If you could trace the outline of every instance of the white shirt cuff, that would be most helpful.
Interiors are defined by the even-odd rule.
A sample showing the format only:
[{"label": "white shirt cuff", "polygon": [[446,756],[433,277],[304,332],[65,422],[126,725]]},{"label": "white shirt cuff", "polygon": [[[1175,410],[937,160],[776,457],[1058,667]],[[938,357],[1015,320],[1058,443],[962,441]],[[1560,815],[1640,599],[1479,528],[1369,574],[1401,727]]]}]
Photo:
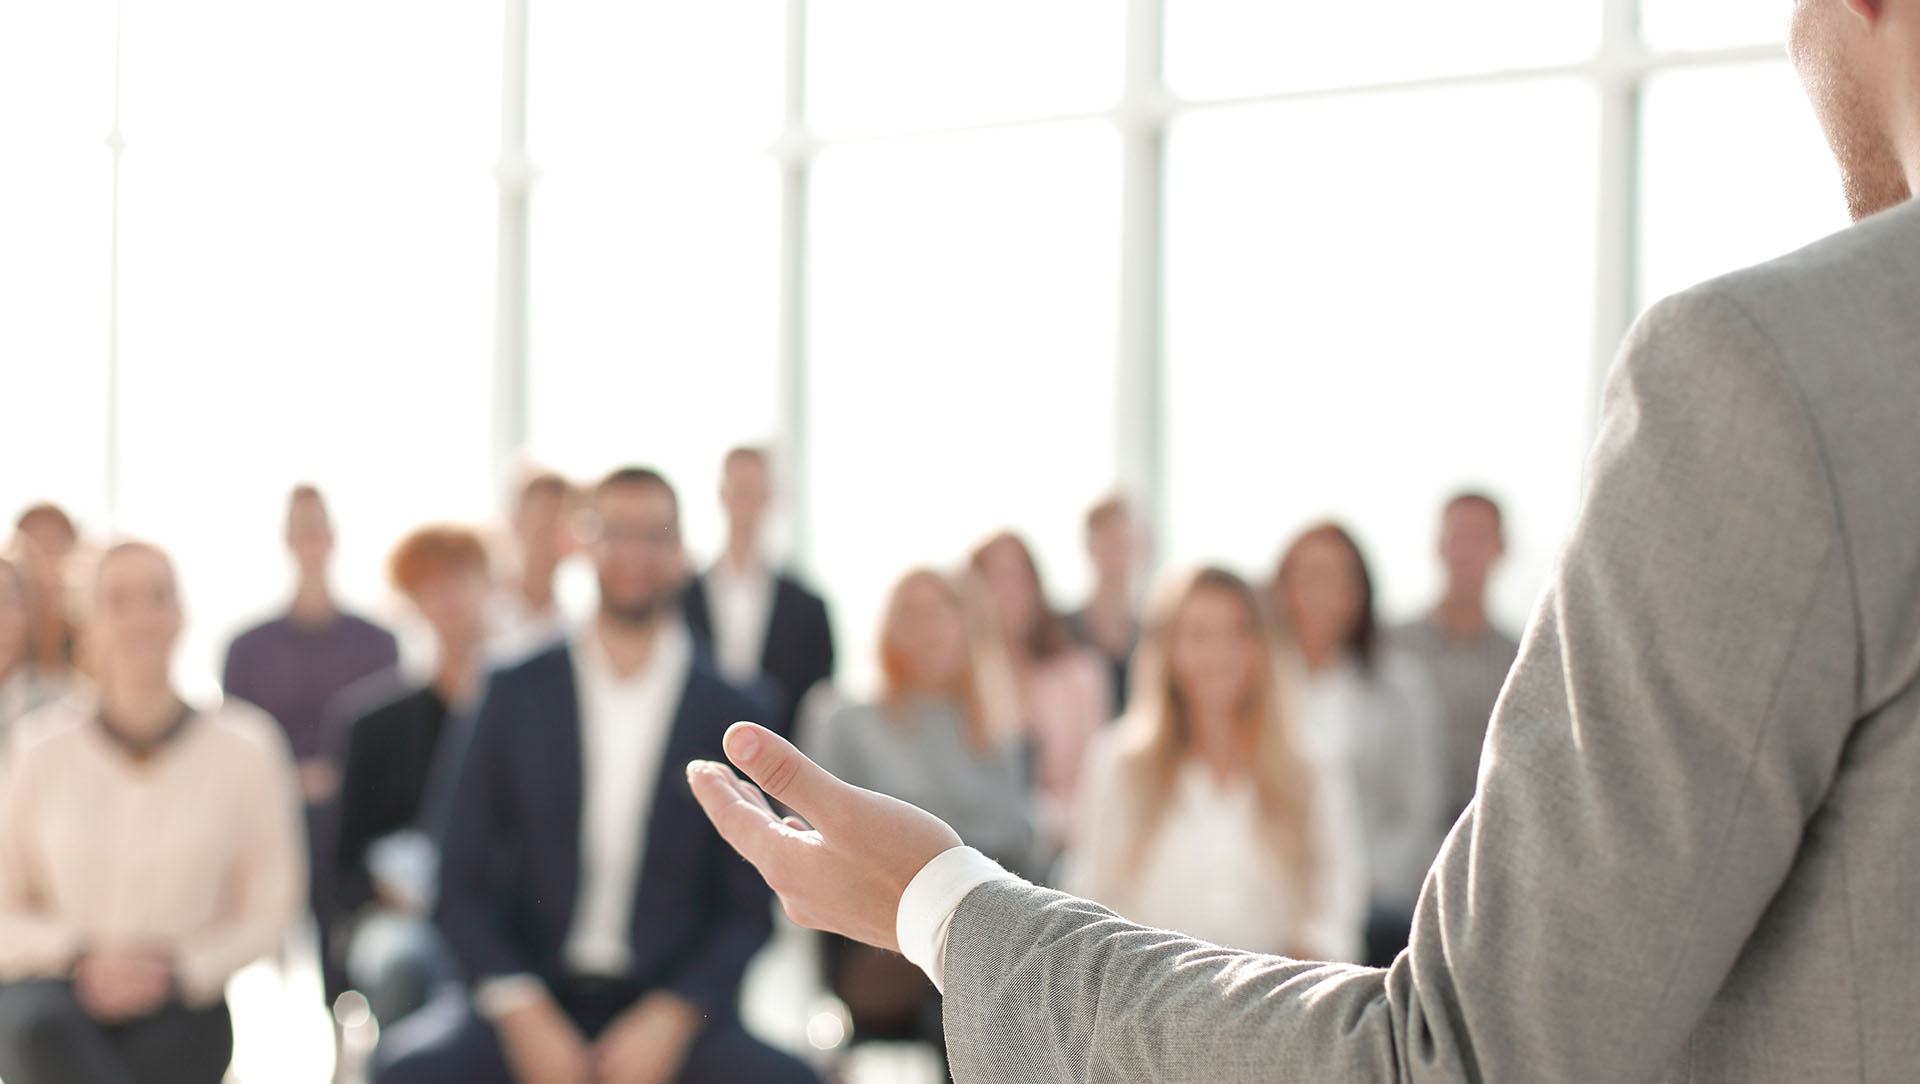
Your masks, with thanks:
[{"label": "white shirt cuff", "polygon": [[545,998],[547,992],[542,980],[531,974],[510,974],[486,979],[477,984],[473,991],[472,1000],[477,1012],[491,1022],[496,1022],[512,1012]]},{"label": "white shirt cuff", "polygon": [[937,989],[944,993],[944,960],[951,921],[962,900],[975,888],[989,881],[1018,878],[972,847],[954,846],[931,859],[910,882],[899,901],[896,922],[896,936],[902,954],[925,972]]}]

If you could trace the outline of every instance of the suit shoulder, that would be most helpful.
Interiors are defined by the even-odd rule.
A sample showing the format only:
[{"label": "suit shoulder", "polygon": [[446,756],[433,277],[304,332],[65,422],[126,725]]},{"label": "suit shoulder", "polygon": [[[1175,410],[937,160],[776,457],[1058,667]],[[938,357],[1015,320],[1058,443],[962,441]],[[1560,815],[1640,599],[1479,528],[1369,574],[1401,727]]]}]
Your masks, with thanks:
[{"label": "suit shoulder", "polygon": [[698,726],[722,732],[736,722],[759,719],[766,712],[763,706],[727,682],[705,660],[697,660],[690,664],[684,701],[685,708]]}]

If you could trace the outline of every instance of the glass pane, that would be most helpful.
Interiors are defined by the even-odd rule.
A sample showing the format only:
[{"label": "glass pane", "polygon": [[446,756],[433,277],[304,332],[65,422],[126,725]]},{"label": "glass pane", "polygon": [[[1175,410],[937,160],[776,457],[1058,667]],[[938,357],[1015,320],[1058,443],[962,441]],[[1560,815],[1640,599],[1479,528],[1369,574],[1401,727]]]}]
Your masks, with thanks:
[{"label": "glass pane", "polygon": [[368,0],[318,6],[253,4],[242,0],[184,0],[161,8],[128,4],[124,36],[126,139],[123,209],[121,468],[125,525],[174,549],[192,606],[182,680],[206,688],[232,631],[284,603],[289,577],[278,537],[286,490],[300,480],[318,483],[331,499],[340,541],[335,580],[348,602],[367,607],[380,595],[386,551],[405,529],[433,519],[476,521],[491,510],[491,356],[497,198],[489,171],[497,154],[501,9],[498,5],[449,0],[395,6]]},{"label": "glass pane", "polygon": [[37,500],[57,499],[88,528],[101,528],[104,515],[112,162],[107,140],[112,126],[113,3],[0,4],[0,145],[13,165],[0,174],[0,367],[6,418],[0,430],[0,546],[21,506]]},{"label": "glass pane", "polygon": [[1711,277],[1785,253],[1847,225],[1848,219],[1837,168],[1793,71],[1784,62],[1679,71],[1655,77],[1644,92],[1642,129],[1639,294],[1643,305]]},{"label": "glass pane", "polygon": [[1042,126],[849,146],[823,154],[815,177],[811,260],[809,505],[814,570],[831,592],[843,644],[843,673],[859,682],[875,673],[873,641],[883,595],[897,576],[916,563],[957,566],[972,543],[1004,525],[1028,531],[1059,600],[1075,599],[1082,588],[1078,513],[1114,481],[1114,389],[1119,187],[1118,142],[1105,124]]},{"label": "glass pane", "polygon": [[1576,508],[1581,465],[1591,434],[1596,102],[1585,84],[1551,82],[1338,99],[1197,113],[1177,124],[1170,148],[1167,432],[1170,440],[1171,557],[1176,561],[1225,560],[1264,578],[1290,536],[1311,521],[1334,516],[1356,529],[1371,553],[1385,614],[1402,619],[1431,603],[1440,585],[1433,536],[1440,502],[1458,486],[1485,487],[1508,504],[1511,555],[1493,600],[1503,622],[1518,626],[1543,583]]},{"label": "glass pane", "polygon": [[827,135],[871,134],[1104,110],[1118,98],[1124,64],[1125,4],[1109,0],[981,0],[945,4],[901,3],[896,0],[813,0],[808,5],[808,108],[810,124]]},{"label": "glass pane", "polygon": [[1784,41],[1794,0],[1639,0],[1642,32],[1649,45],[1659,50],[1695,50]]},{"label": "glass pane", "polygon": [[1276,3],[1271,0],[1168,0],[1165,38],[1168,81],[1180,95],[1195,98],[1234,97],[1309,88],[1399,80],[1492,69],[1574,62],[1592,55],[1599,43],[1601,0],[1466,0],[1442,4],[1433,0],[1384,0],[1372,3]]},{"label": "glass pane", "polygon": [[779,5],[756,5],[754,19],[730,17],[733,6],[601,4],[587,10],[535,6],[531,42],[529,139],[540,173],[531,208],[531,459],[587,480],[629,461],[654,465],[681,487],[689,542],[703,558],[722,543],[721,517],[712,493],[726,448],[773,437],[777,410],[780,186],[777,166],[765,150],[780,127],[783,24]]}]

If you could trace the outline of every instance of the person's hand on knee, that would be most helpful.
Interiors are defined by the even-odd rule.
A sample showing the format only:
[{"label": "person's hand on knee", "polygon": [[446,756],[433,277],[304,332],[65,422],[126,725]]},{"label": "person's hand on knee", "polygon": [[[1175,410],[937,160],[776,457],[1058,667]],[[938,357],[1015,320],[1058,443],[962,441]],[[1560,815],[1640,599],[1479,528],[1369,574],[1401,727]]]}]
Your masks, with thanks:
[{"label": "person's hand on knee", "polygon": [[[724,839],[752,863],[778,895],[788,916],[802,926],[840,934],[877,947],[898,951],[895,922],[902,892],[929,860],[962,842],[952,828],[935,816],[900,800],[847,784],[812,762],[784,739],[753,723],[738,723],[726,733],[726,755],[759,787],[741,780],[724,765],[698,760],[687,767],[694,793]],[[768,795],[800,815],[781,819],[768,804]]]}]

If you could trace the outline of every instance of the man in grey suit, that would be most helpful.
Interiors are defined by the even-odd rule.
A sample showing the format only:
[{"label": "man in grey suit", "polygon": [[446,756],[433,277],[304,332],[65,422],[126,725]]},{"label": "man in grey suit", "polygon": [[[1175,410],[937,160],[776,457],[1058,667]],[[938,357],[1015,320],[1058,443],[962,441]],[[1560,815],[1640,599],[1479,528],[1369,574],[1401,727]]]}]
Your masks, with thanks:
[{"label": "man in grey suit", "polygon": [[719,765],[692,765],[694,787],[725,835],[765,874],[796,920],[904,951],[945,986],[949,1054],[958,1081],[1703,1082],[1911,1081],[1920,1076],[1920,500],[1920,205],[1906,202],[1920,181],[1920,0],[1797,0],[1791,50],[1842,166],[1856,227],[1793,255],[1698,287],[1653,308],[1632,333],[1611,381],[1580,520],[1495,712],[1477,794],[1425,881],[1410,949],[1384,971],[1237,953],[1125,922],[1098,906],[996,874],[930,816],[837,782],[762,729],[735,727],[727,752],[760,786],[811,822],[777,821],[756,792]]}]

